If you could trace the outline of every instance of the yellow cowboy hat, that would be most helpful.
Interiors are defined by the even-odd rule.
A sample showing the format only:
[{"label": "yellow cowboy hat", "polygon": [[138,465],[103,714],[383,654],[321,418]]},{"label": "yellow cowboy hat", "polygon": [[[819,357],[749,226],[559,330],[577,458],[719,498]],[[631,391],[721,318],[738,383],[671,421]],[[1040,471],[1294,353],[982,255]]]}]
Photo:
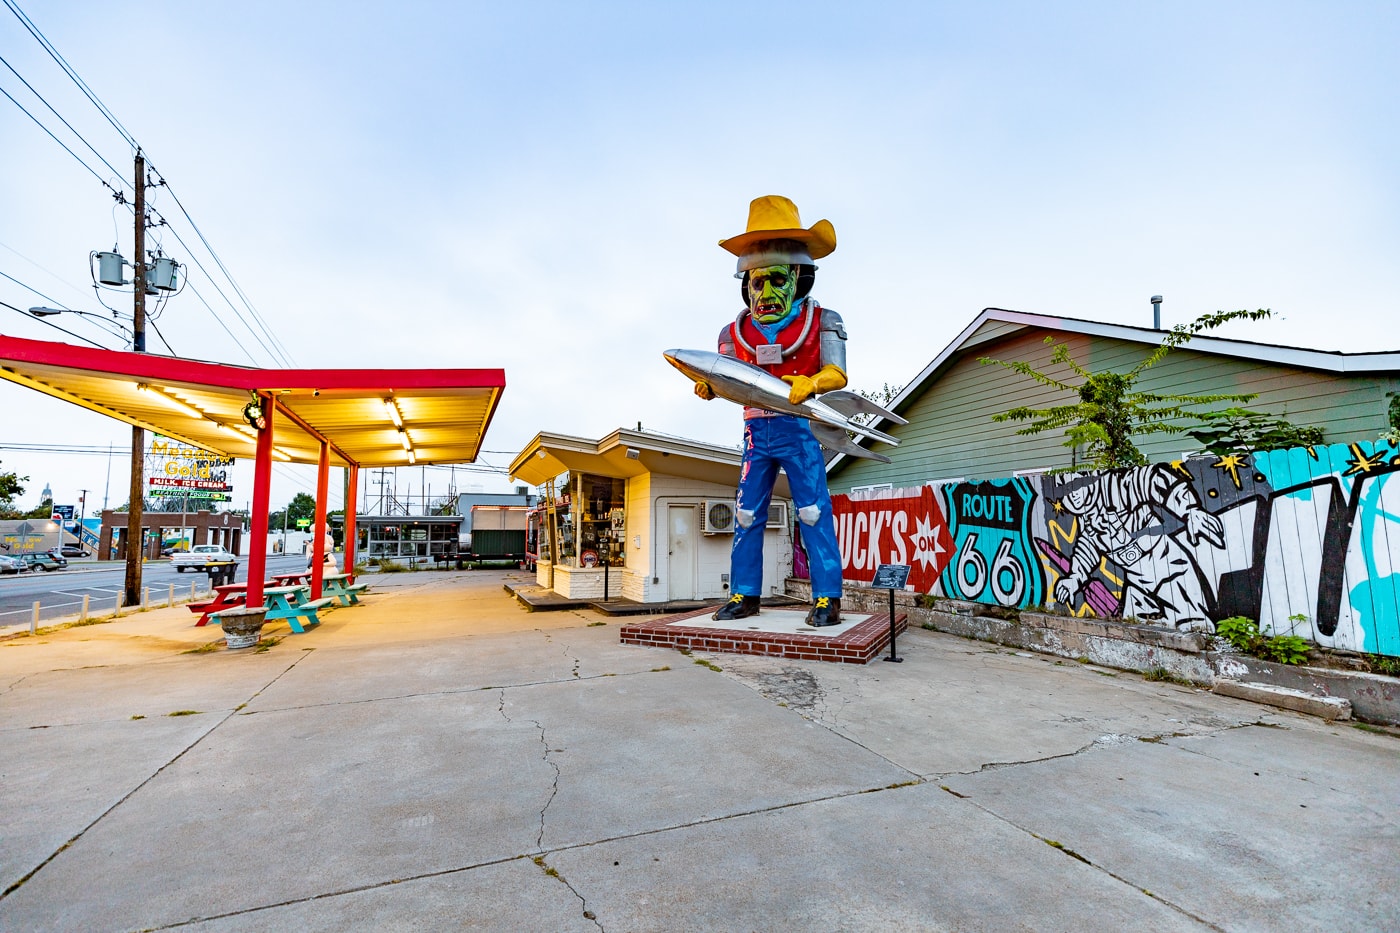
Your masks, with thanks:
[{"label": "yellow cowboy hat", "polygon": [[810,228],[803,228],[796,205],[786,197],[770,195],[754,199],[750,205],[747,228],[743,234],[719,241],[721,247],[737,256],[741,256],[755,244],[766,241],[779,240],[797,241],[805,246],[812,260],[819,259],[832,253],[836,247],[836,238],[833,225],[823,218]]}]

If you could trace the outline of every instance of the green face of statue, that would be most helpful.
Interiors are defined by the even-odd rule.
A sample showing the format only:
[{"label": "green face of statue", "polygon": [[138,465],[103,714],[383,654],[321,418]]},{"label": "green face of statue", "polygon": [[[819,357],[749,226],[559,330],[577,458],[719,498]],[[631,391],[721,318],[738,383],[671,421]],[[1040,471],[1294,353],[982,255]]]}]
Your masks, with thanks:
[{"label": "green face of statue", "polygon": [[766,324],[776,323],[786,317],[791,309],[797,286],[797,277],[791,265],[780,265],[758,268],[751,271],[748,284],[751,311],[757,320]]}]

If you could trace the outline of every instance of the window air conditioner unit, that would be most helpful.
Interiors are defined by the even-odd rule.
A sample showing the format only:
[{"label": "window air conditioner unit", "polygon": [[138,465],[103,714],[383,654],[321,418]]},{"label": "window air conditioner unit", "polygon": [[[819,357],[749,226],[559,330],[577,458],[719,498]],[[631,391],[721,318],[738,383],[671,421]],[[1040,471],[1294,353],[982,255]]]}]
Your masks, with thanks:
[{"label": "window air conditioner unit", "polygon": [[785,529],[788,525],[788,514],[786,502],[778,502],[776,503],[771,503],[768,509],[766,528],[771,529]]},{"label": "window air conditioner unit", "polygon": [[732,534],[735,529],[735,511],[734,502],[727,500],[721,501],[705,501],[704,506],[704,524],[703,529],[705,534]]}]

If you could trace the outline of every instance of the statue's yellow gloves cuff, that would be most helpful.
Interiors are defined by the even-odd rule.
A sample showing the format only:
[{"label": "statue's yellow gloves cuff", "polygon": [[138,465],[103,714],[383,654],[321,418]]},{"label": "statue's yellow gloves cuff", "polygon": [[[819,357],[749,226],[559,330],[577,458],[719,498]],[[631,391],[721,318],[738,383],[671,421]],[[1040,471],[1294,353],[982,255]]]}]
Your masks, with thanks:
[{"label": "statue's yellow gloves cuff", "polygon": [[715,396],[713,391],[709,384],[702,381],[697,381],[694,385],[694,393],[703,400],[712,400]]},{"label": "statue's yellow gloves cuff", "polygon": [[799,404],[814,395],[843,388],[847,383],[845,373],[834,364],[829,364],[810,377],[802,375],[788,375],[781,377],[792,386],[789,395],[789,403]]}]

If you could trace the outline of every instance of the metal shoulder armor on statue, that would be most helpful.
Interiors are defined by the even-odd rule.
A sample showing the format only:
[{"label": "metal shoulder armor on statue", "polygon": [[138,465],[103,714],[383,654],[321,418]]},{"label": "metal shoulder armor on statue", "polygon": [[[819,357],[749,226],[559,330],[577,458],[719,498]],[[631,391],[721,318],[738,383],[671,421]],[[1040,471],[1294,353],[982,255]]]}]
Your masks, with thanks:
[{"label": "metal shoulder armor on statue", "polygon": [[834,365],[844,373],[847,371],[846,360],[846,333],[840,313],[824,307],[821,309],[820,330],[820,358],[822,366]]}]

